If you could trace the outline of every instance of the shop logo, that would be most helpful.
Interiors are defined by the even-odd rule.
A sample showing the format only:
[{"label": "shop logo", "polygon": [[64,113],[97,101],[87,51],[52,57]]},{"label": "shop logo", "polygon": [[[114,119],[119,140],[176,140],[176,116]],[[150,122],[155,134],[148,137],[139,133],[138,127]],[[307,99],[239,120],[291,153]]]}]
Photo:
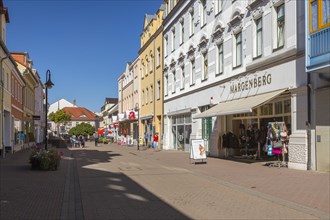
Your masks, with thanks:
[{"label": "shop logo", "polygon": [[230,93],[234,93],[239,92],[246,90],[252,89],[253,88],[257,88],[263,86],[265,86],[271,84],[272,80],[271,78],[271,74],[269,74],[267,75],[255,77],[251,79],[247,79],[247,80],[236,83],[233,83],[230,87]]}]

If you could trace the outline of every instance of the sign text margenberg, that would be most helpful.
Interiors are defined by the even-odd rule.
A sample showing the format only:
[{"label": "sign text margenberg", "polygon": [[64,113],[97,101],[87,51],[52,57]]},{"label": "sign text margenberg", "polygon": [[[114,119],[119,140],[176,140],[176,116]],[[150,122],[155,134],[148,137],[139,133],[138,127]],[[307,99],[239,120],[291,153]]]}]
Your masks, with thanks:
[{"label": "sign text margenberg", "polygon": [[236,83],[232,83],[234,84],[230,85],[230,93],[234,93],[242,91],[252,89],[250,88],[255,88],[271,84],[271,74],[269,74],[267,75],[255,77],[254,78],[243,81]]}]

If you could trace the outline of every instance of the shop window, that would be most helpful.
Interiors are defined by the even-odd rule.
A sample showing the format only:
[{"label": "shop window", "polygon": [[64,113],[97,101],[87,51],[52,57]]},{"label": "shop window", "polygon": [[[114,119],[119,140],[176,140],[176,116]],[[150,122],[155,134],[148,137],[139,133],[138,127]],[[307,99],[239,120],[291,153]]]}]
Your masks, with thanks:
[{"label": "shop window", "polygon": [[184,115],[179,115],[181,116],[177,116],[177,124],[183,124],[184,122]]},{"label": "shop window", "polygon": [[189,114],[190,115],[186,115],[185,118],[185,123],[191,123],[191,115]]},{"label": "shop window", "polygon": [[270,104],[266,104],[260,107],[260,114],[263,116],[268,115],[272,115],[273,113],[273,103],[268,103]]},{"label": "shop window", "polygon": [[284,103],[284,113],[291,113],[291,100],[285,100]]},{"label": "shop window", "polygon": [[283,104],[281,100],[280,102],[276,102],[275,105],[275,114],[282,114],[283,112]]},{"label": "shop window", "polygon": [[172,124],[176,124],[176,117],[174,115],[172,118]]}]

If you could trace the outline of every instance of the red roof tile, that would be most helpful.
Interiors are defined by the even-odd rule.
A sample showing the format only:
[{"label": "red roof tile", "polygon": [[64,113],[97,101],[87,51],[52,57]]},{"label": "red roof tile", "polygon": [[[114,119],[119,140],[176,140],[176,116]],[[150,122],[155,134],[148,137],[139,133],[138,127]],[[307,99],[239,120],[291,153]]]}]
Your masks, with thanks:
[{"label": "red roof tile", "polygon": [[71,115],[71,120],[76,121],[82,120],[83,121],[95,121],[97,117],[98,116],[89,110],[85,108],[81,107],[64,107],[63,110]]}]

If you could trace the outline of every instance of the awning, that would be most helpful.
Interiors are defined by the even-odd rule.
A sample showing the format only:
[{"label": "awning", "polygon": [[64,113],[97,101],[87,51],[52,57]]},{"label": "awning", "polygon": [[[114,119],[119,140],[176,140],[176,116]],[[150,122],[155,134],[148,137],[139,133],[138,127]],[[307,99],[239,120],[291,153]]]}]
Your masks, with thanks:
[{"label": "awning", "polygon": [[268,93],[237,99],[225,102],[222,102],[211,108],[201,113],[194,116],[193,117],[194,119],[201,118],[211,117],[224,115],[228,115],[242,113],[247,113],[252,112],[252,109],[264,104],[265,103],[269,101],[283,93],[286,89],[283,90],[280,90]]}]

